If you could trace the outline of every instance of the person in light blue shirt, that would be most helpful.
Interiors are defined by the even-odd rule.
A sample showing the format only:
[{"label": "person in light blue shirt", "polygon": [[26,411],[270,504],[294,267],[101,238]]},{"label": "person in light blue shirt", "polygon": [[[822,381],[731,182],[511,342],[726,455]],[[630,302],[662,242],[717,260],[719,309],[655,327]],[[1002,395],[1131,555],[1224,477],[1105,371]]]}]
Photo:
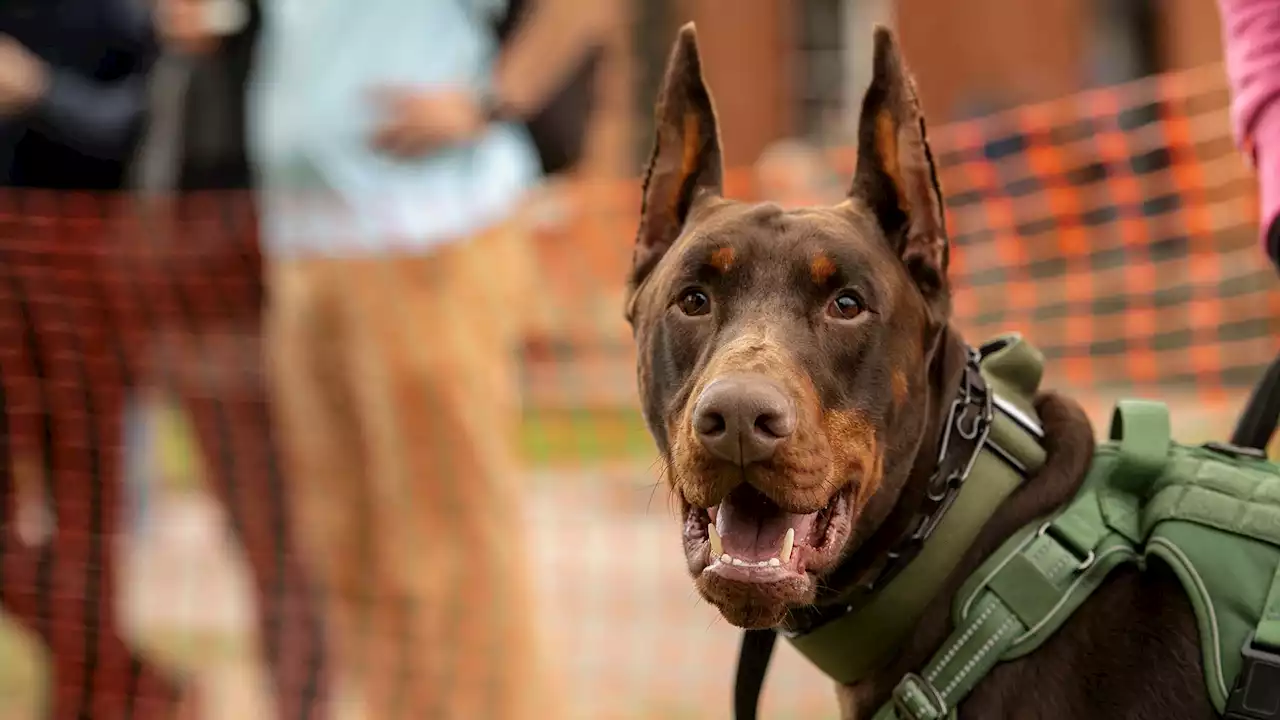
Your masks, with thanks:
[{"label": "person in light blue shirt", "polygon": [[430,93],[483,96],[492,90],[498,47],[492,28],[503,7],[491,0],[278,0],[264,3],[264,22],[250,94],[250,150],[259,176],[264,248],[273,255],[354,255],[384,252],[393,248],[412,252],[473,235],[509,216],[541,174],[536,150],[523,126],[512,122],[485,124],[479,114],[461,119],[457,141],[423,148],[393,143],[394,123],[408,124],[416,102]]},{"label": "person in light blue shirt", "polygon": [[256,172],[263,250],[269,267],[266,348],[304,558],[322,586],[333,642],[338,705],[364,708],[363,717],[487,718],[501,720],[559,716],[555,674],[543,655],[522,523],[522,491],[514,452],[519,409],[514,348],[536,293],[530,239],[520,213],[526,194],[541,178],[540,155],[526,124],[602,40],[604,4],[565,0],[530,1],[514,34],[503,44],[495,27],[509,9],[502,0],[262,0],[263,23],[248,95],[249,156]]}]

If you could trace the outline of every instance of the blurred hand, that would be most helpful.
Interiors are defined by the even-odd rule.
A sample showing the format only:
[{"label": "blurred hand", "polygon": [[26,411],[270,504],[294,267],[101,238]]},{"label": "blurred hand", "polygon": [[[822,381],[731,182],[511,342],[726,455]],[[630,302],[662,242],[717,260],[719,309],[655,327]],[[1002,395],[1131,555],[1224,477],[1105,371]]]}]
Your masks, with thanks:
[{"label": "blurred hand", "polygon": [[22,112],[41,99],[48,83],[48,69],[45,63],[23,45],[8,35],[0,34],[0,117],[13,115]]},{"label": "blurred hand", "polygon": [[199,54],[208,52],[215,48],[220,38],[214,25],[210,23],[206,0],[158,0],[155,10],[154,22],[159,35],[170,49],[192,54]]},{"label": "blurred hand", "polygon": [[383,119],[370,142],[380,151],[399,157],[408,158],[418,157],[444,146],[462,143],[477,137],[486,125],[483,109],[475,95],[465,90],[424,91],[410,89],[385,88],[375,91],[375,101],[380,105]]}]

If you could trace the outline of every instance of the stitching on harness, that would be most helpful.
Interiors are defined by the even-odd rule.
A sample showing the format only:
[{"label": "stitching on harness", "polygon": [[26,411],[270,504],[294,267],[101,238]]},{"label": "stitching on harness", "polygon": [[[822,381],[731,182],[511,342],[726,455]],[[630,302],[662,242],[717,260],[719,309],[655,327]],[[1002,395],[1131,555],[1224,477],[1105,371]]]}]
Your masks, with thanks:
[{"label": "stitching on harness", "polygon": [[1019,554],[1035,540],[1036,536],[1033,531],[1012,551],[983,578],[963,604],[960,611],[960,618],[963,619],[967,617],[973,603],[977,598],[981,591],[987,588],[990,582],[998,573],[1004,569],[1014,556]]},{"label": "stitching on harness", "polygon": [[933,670],[925,676],[928,681],[933,682],[937,676],[954,658],[961,648],[977,631],[982,625],[994,612],[998,605],[994,603],[986,608],[974,623],[970,625],[960,637],[948,650]]},{"label": "stitching on harness", "polygon": [[1149,555],[1153,546],[1158,546],[1176,557],[1186,571],[1191,577],[1210,617],[1210,630],[1213,643],[1210,658],[1221,693],[1224,698],[1228,695],[1220,659],[1221,645],[1216,614],[1211,598],[1201,577],[1187,556],[1174,544],[1162,537],[1154,537],[1147,542]]},{"label": "stitching on harness", "polygon": [[942,692],[944,697],[950,694],[959,684],[994,647],[1003,637],[1008,630],[1016,629],[1017,620],[1011,616],[1003,622],[995,634],[984,643],[977,652],[965,665]]},{"label": "stitching on harness", "polygon": [[[1087,579],[1092,576],[1087,572],[1079,575],[1061,596],[1059,600],[1042,619],[1020,636],[1013,641],[1013,645],[1019,645],[1044,628],[1071,598],[1076,589]],[[1135,559],[1139,556],[1124,546],[1118,546],[1107,550],[1096,556],[1094,567],[1098,567],[1100,561],[1114,554],[1125,554]]]},{"label": "stitching on harness", "polygon": [[1069,551],[1061,557],[1054,565],[1050,567],[1047,574],[1050,580],[1057,576],[1062,570],[1076,561],[1071,556]]}]

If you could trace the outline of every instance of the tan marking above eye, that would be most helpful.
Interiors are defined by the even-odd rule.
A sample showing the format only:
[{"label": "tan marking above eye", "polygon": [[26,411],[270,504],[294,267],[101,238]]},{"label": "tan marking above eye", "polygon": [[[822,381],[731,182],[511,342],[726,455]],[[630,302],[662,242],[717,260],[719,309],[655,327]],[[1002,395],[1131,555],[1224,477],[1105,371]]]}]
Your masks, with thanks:
[{"label": "tan marking above eye", "polygon": [[724,247],[714,250],[710,255],[710,263],[715,269],[721,273],[728,273],[732,268],[736,258],[734,249],[729,247]]},{"label": "tan marking above eye", "polygon": [[811,277],[815,284],[823,285],[833,276],[837,269],[834,263],[825,253],[819,252],[813,258],[810,265]]}]

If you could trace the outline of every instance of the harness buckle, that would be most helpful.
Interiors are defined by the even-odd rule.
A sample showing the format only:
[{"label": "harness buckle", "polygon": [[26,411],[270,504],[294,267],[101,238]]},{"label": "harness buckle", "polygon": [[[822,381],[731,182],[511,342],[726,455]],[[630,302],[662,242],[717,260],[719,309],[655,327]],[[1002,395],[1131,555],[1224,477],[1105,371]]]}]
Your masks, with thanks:
[{"label": "harness buckle", "polygon": [[1255,644],[1255,632],[1250,632],[1241,649],[1242,665],[1234,687],[1228,698],[1224,720],[1280,720],[1280,654]]},{"label": "harness buckle", "polygon": [[912,720],[940,720],[945,717],[949,711],[947,704],[941,693],[927,680],[915,673],[907,673],[893,690],[892,702],[900,717]]}]

